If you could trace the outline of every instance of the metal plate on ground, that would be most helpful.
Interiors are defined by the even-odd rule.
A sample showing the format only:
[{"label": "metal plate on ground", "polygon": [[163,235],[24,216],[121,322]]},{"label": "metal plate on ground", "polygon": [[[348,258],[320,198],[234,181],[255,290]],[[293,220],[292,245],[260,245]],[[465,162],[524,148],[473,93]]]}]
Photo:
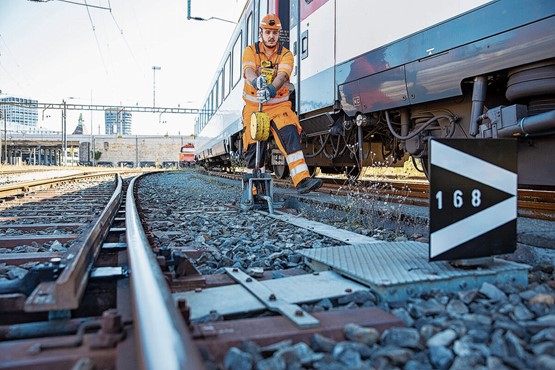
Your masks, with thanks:
[{"label": "metal plate on ground", "polygon": [[307,258],[310,265],[317,270],[324,270],[331,269],[362,283],[373,289],[383,301],[400,301],[426,293],[437,291],[456,291],[480,287],[484,282],[493,283],[510,283],[514,285],[527,285],[527,276],[530,266],[495,258],[492,264],[471,268],[457,268],[444,261],[428,262],[428,248],[427,244],[415,242],[380,242],[382,243],[361,244],[313,249],[306,249],[297,251]]},{"label": "metal plate on ground", "polygon": [[380,242],[374,238],[352,232],[319,222],[277,211],[273,215],[266,212],[258,211],[261,213],[272,218],[293,224],[294,225],[314,232],[321,235],[329,237],[336,240],[350,244],[361,243],[369,243]]},{"label": "metal plate on ground", "polygon": [[306,328],[319,326],[319,322],[314,317],[297,305],[287,301],[278,296],[265,285],[254,279],[244,272],[237,268],[225,268],[227,274],[249,291],[271,311],[280,313],[288,318],[300,328]]},{"label": "metal plate on ground", "polygon": [[[316,274],[309,274],[277,279],[260,281],[265,287],[282,300],[291,303],[300,303],[317,301],[326,298],[340,297],[355,291],[368,290],[368,287],[345,278],[332,271],[327,271]],[[227,286],[205,289],[198,292],[193,291],[174,293],[173,297],[175,301],[182,298],[186,299],[191,309],[191,319],[194,320],[207,315],[214,310],[223,315],[241,314],[251,312],[261,311],[265,309],[265,305],[256,298],[246,289],[238,284]]]}]

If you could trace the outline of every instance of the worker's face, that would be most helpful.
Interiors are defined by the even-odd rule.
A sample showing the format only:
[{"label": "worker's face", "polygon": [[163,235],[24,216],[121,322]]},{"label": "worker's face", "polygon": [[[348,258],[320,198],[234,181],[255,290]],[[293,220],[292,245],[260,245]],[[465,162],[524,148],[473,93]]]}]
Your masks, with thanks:
[{"label": "worker's face", "polygon": [[261,37],[264,45],[268,48],[273,48],[277,45],[279,37],[279,30],[263,29],[261,29]]}]

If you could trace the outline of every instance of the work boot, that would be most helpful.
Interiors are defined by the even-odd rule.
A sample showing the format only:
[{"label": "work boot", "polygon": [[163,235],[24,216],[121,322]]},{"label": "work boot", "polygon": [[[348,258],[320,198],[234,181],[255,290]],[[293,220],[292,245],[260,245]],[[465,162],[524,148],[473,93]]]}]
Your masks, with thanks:
[{"label": "work boot", "polygon": [[300,181],[296,186],[298,193],[303,194],[319,189],[322,185],[322,180],[317,178],[313,178],[307,177]]}]

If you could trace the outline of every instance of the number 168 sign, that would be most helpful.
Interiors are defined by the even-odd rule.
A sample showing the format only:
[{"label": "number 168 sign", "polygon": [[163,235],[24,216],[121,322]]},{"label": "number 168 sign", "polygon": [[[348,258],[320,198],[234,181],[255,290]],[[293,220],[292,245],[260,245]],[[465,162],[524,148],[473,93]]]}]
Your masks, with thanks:
[{"label": "number 168 sign", "polygon": [[[459,189],[453,191],[453,206],[456,208],[462,208],[464,200],[463,199],[463,191]],[[471,203],[473,207],[479,207],[481,204],[481,193],[479,189],[472,189],[472,196]],[[440,190],[436,192],[437,208],[439,210],[443,209],[443,192],[444,191]]]},{"label": "number 168 sign", "polygon": [[441,139],[430,141],[430,244],[429,257],[431,261],[475,258],[513,252],[516,247],[517,189],[517,144],[515,140],[465,139]]}]

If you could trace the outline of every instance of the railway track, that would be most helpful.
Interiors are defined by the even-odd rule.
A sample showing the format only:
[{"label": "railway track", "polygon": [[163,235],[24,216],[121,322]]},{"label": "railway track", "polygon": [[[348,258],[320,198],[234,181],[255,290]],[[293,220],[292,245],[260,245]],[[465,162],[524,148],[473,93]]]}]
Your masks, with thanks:
[{"label": "railway track", "polygon": [[[363,180],[359,181],[354,185],[345,184],[339,185],[336,180],[326,181],[326,189],[330,189],[337,192],[347,193],[354,190],[365,196],[369,199],[386,200],[391,202],[428,207],[429,203],[429,184],[425,181],[386,180],[382,181],[372,180],[374,181]],[[555,196],[554,191],[525,189],[518,189],[518,213],[520,217],[555,221]]]},{"label": "railway track", "polygon": [[[406,178],[391,176],[384,176],[370,179],[363,179],[352,181],[342,178],[323,177],[324,185],[317,192],[347,196],[353,194],[364,199],[424,207],[429,207],[429,182],[424,178]],[[553,191],[546,190],[518,189],[518,216],[523,217],[542,220],[555,221],[555,195]],[[210,172],[211,175],[218,176],[240,181],[241,175],[218,172]],[[273,179],[276,185],[285,188],[291,188],[290,180]]]},{"label": "railway track", "polygon": [[[416,348],[408,349],[394,338],[416,335],[407,318],[394,310],[405,306],[399,303],[389,307],[385,293],[342,275],[339,268],[319,268],[310,251],[341,250],[345,245],[376,242],[374,238],[284,213],[272,216],[262,212],[242,213],[233,205],[238,195],[237,185],[221,184],[190,171],[129,178],[109,177],[102,180],[65,179],[66,185],[49,185],[36,193],[27,186],[24,195],[9,195],[0,206],[0,242],[10,240],[12,251],[0,255],[0,268],[29,277],[16,267],[32,265],[48,272],[23,291],[13,289],[22,279],[0,280],[0,368],[57,369],[87,368],[210,369],[215,368],[246,369],[286,362],[298,368],[312,368],[326,363],[334,369],[370,366],[401,366],[400,352],[407,359],[413,357]],[[442,294],[423,299],[411,294],[405,314],[415,315],[437,299],[447,302],[455,298]],[[417,345],[433,359],[427,346]],[[28,244],[37,249],[25,250],[19,247]],[[535,313],[531,325],[543,316]],[[523,356],[513,361],[531,361]],[[426,320],[428,314],[422,313],[419,320]],[[76,188],[82,181],[89,182],[81,188]]]},{"label": "railway track", "polygon": [[[0,205],[0,265],[3,273],[0,282],[0,308],[1,368],[71,368],[87,359],[105,365],[112,362],[115,352],[108,350],[124,335],[123,324],[131,319],[121,307],[117,313],[112,310],[118,298],[114,282],[125,274],[123,267],[114,269],[108,266],[117,266],[118,254],[123,250],[120,241],[125,232],[125,218],[117,217],[122,203],[125,186],[121,176],[107,173],[98,173],[94,175],[80,175],[1,187],[3,201]],[[102,349],[91,353],[90,348]]]},{"label": "railway track", "polygon": [[[175,368],[204,368],[196,347],[192,345],[182,314],[175,305],[163,273],[142,228],[142,221],[136,208],[133,187],[135,180],[125,184],[119,175],[97,175],[71,176],[4,186],[0,191],[0,196],[4,201],[0,206],[0,265],[7,278],[0,279],[0,368],[61,369],[81,367],[170,369]],[[128,270],[137,271],[129,278]]]},{"label": "railway track", "polygon": [[[199,338],[221,361],[224,355],[221,338],[213,343],[205,337],[209,326],[191,324],[189,307],[186,300],[174,296],[191,289],[199,290],[229,284],[234,280],[226,276],[207,277],[201,275],[189,261],[200,251],[169,253],[167,249],[149,241],[142,227],[141,208],[136,209],[135,178],[127,186],[119,176],[113,181],[99,180],[99,186],[86,177],[87,183],[82,187],[83,176],[22,184],[5,189],[1,218],[4,230],[9,230],[0,239],[6,248],[0,256],[3,268],[19,271],[22,277],[0,282],[0,309],[3,313],[0,329],[0,368],[71,368],[88,364],[106,368],[140,368],[157,369],[186,368],[205,368],[198,351]],[[335,318],[334,332],[340,331],[337,322],[345,324],[345,319]],[[384,313],[390,324],[399,323],[398,319]],[[26,273],[20,272],[21,266],[32,266]],[[280,335],[273,333],[266,340]],[[197,340],[193,345],[193,332]],[[236,275],[239,269],[231,269]],[[285,325],[278,321],[277,327]],[[21,193],[13,194],[17,188]]]}]

